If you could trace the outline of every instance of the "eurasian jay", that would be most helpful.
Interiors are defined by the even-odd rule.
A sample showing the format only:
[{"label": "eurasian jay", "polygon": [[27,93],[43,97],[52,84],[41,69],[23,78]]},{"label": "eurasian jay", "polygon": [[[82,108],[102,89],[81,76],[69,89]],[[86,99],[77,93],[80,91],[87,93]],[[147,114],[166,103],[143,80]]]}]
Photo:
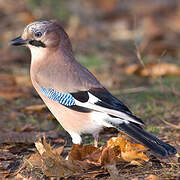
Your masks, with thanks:
[{"label": "eurasian jay", "polygon": [[142,126],[144,125],[143,121],[135,116],[120,100],[111,95],[88,70],[76,61],[73,54],[71,43],[68,36],[62,27],[55,21],[38,21],[28,24],[21,36],[11,41],[10,44],[15,46],[26,45],[31,50],[31,65],[30,72],[32,83],[34,87],[47,106],[62,126],[70,135],[74,144],[81,144],[82,140],[80,135],[83,133],[88,133],[93,135],[95,140],[95,146],[97,146],[99,132],[104,127],[113,127],[133,138],[150,149],[153,153],[162,157],[167,157],[176,153],[176,149],[172,146],[160,140],[156,137],[145,131]]}]

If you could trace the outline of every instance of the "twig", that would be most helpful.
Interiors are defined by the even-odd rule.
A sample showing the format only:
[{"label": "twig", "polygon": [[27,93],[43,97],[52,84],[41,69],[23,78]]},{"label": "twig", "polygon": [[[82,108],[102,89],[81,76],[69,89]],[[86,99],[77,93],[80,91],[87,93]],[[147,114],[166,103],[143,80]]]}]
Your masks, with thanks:
[{"label": "twig", "polygon": [[173,124],[168,122],[159,116],[157,117],[164,122],[166,124],[171,127],[175,129],[179,129],[178,130],[180,129],[180,124],[178,125]]},{"label": "twig", "polygon": [[136,50],[136,54],[138,59],[140,63],[143,67],[145,69],[146,68],[144,63],[142,59],[141,52],[140,54],[140,49],[137,44],[136,42],[135,44]]}]

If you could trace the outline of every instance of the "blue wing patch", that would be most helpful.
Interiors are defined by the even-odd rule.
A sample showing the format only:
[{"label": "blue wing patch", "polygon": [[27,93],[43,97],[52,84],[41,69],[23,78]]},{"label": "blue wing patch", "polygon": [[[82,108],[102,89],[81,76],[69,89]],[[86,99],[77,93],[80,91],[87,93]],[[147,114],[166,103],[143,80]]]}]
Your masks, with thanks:
[{"label": "blue wing patch", "polygon": [[55,91],[57,90],[51,89],[47,89],[42,86],[40,86],[41,89],[43,94],[48,97],[48,98],[57,102],[63,105],[68,106],[72,106],[77,104],[75,104],[75,100],[74,97],[69,93],[65,93],[65,94]]}]

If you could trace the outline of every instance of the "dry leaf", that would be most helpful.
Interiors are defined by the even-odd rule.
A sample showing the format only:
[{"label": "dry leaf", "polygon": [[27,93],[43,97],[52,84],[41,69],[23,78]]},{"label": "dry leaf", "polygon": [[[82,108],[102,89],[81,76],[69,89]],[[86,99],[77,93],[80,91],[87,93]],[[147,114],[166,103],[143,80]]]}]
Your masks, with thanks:
[{"label": "dry leaf", "polygon": [[82,161],[84,160],[90,155],[94,152],[98,150],[99,149],[91,145],[84,146],[82,145],[74,144],[70,153],[69,154],[70,157],[74,160],[78,160]]},{"label": "dry leaf", "polygon": [[117,157],[122,159],[127,162],[135,161],[135,160],[141,163],[141,162],[146,161],[146,162],[150,159],[143,153],[148,150],[144,146],[140,144],[138,144],[132,143],[126,139],[125,139],[121,137],[114,138],[116,137],[112,138],[107,142],[107,147],[109,147],[113,148],[114,152],[115,152]]},{"label": "dry leaf", "polygon": [[99,160],[102,165],[104,165],[111,164],[111,165],[115,163],[116,158],[116,154],[114,150],[115,149],[113,149],[110,147],[105,147],[102,151],[101,155]]},{"label": "dry leaf", "polygon": [[44,146],[41,142],[35,142],[35,144],[36,148],[41,156],[44,155],[42,154],[46,152],[46,150]]},{"label": "dry leaf", "polygon": [[4,74],[0,74],[0,82],[4,84],[4,82],[6,86],[9,85],[7,86],[16,85],[31,86],[32,86],[32,84],[29,76],[21,75],[14,75]]},{"label": "dry leaf", "polygon": [[159,180],[159,177],[155,175],[152,174],[150,175],[143,180]]},{"label": "dry leaf", "polygon": [[21,108],[22,111],[32,111],[35,112],[33,111],[38,112],[43,111],[46,107],[46,105],[44,104],[40,105],[33,105]]},{"label": "dry leaf", "polygon": [[23,177],[19,172],[17,175],[12,177],[8,177],[8,180],[34,180],[36,179],[28,178]]},{"label": "dry leaf", "polygon": [[[42,169],[45,175],[49,177],[68,177],[74,175],[78,176],[81,172],[81,177],[84,171],[86,171],[86,175],[83,176],[87,178],[87,172],[91,172],[88,177],[91,177],[97,174],[98,167],[103,167],[103,166],[107,169],[110,174],[112,178],[117,177],[118,171],[116,168],[116,162],[118,158],[125,161],[133,163],[135,161],[136,164],[140,163],[144,161],[148,161],[149,160],[145,154],[146,148],[139,144],[135,144],[130,142],[127,138],[123,139],[121,136],[117,138],[111,138],[103,149],[97,148],[91,145],[84,146],[82,145],[73,145],[71,152],[69,154],[68,160],[66,160],[59,155],[63,152],[63,147],[61,147],[57,150],[52,150],[52,147],[43,140],[43,142],[36,142],[35,145],[40,155],[40,159],[42,160]],[[39,156],[34,155],[36,159],[34,163],[32,160],[32,164],[36,165],[39,160]],[[89,169],[93,169],[92,168],[97,170],[94,173]],[[32,156],[29,161],[34,157]]]},{"label": "dry leaf", "polygon": [[80,164],[82,168],[87,170],[88,169],[92,167],[99,166],[101,165],[99,161],[100,155],[101,157],[102,150],[91,145],[86,145],[86,146],[75,144],[74,144],[70,153],[69,154],[69,159],[75,160]]},{"label": "dry leaf", "polygon": [[25,86],[32,87],[32,84],[29,76],[21,75],[13,75],[14,80],[17,85],[20,85]]},{"label": "dry leaf", "polygon": [[53,149],[53,152],[58,154],[61,155],[64,149],[64,146],[60,146],[60,147],[55,149],[54,151]]},{"label": "dry leaf", "polygon": [[[36,142],[35,145],[37,149],[41,156],[43,163],[42,169],[46,176],[55,177],[66,177],[71,176],[75,174],[79,173],[83,171],[82,167],[75,161],[71,159],[66,160],[59,155],[58,152],[54,152],[49,144],[48,145],[44,139],[43,142],[44,143],[38,142]],[[61,149],[60,152],[62,152]]]},{"label": "dry leaf", "polygon": [[128,66],[125,70],[126,74],[130,75],[134,74],[139,75],[145,77],[156,77],[163,76],[176,75],[180,75],[180,68],[174,64],[166,63],[150,63],[145,65],[145,69],[143,66],[135,64]]},{"label": "dry leaf", "polygon": [[21,89],[16,87],[7,87],[5,88],[0,88],[0,97],[4,99],[9,100],[23,96],[23,93]]},{"label": "dry leaf", "polygon": [[33,154],[27,159],[25,159],[25,165],[27,165],[31,167],[32,168],[41,168],[42,166],[42,162],[41,157],[39,153],[35,153],[37,154]]},{"label": "dry leaf", "polygon": [[29,77],[26,76],[14,75],[1,74],[0,77],[0,97],[8,100],[20,97],[27,95],[29,95],[29,88],[26,87],[28,86],[32,86],[30,82]]}]

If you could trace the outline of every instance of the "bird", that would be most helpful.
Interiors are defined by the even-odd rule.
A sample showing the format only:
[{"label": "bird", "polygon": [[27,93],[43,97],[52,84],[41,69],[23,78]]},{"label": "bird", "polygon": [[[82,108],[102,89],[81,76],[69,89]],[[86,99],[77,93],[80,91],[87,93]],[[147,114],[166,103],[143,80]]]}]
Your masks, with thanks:
[{"label": "bird", "polygon": [[124,103],[112,95],[96,78],[89,70],[84,67],[75,59],[72,48],[71,42],[67,34],[61,25],[55,20],[41,20],[30,23],[26,26],[22,34],[18,37],[10,41],[10,45],[19,46],[27,46],[31,52],[31,59],[30,74],[32,83],[37,92],[52,113],[64,129],[68,132],[72,139],[73,144],[81,144],[82,140],[81,135],[85,133],[94,135],[94,144],[97,148],[99,133],[104,127],[112,127],[129,136],[136,141],[147,147],[155,155],[164,158],[174,155],[177,151],[174,147],[162,141],[155,136],[151,134],[144,129],[144,124],[142,120],[134,115]]}]

